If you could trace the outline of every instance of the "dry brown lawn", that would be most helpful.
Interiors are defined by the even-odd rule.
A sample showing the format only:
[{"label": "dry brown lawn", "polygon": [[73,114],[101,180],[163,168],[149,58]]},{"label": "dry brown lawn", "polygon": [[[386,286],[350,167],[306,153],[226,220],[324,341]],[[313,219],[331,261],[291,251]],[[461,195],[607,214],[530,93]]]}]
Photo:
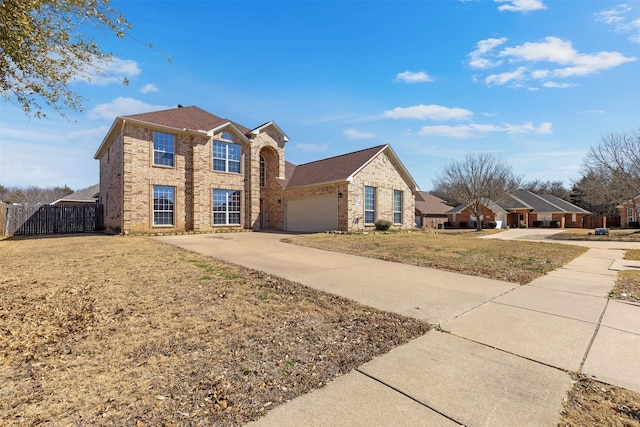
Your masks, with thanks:
[{"label": "dry brown lawn", "polygon": [[577,240],[600,241],[629,241],[636,242],[640,241],[640,230],[636,229],[610,229],[610,233],[608,236],[604,235],[595,235],[594,229],[567,229],[560,233],[549,236],[548,238],[554,240]]},{"label": "dry brown lawn", "polygon": [[451,271],[471,275],[524,284],[553,270],[560,267],[576,257],[586,252],[587,248],[577,246],[538,242],[512,241],[476,238],[487,234],[466,230],[432,233],[415,232],[407,233],[333,234],[314,234],[291,237],[289,241],[299,245],[397,262]]},{"label": "dry brown lawn", "polygon": [[574,385],[570,391],[564,405],[563,417],[558,426],[563,427],[608,426],[614,427],[640,427],[640,394],[624,389],[599,382],[581,376],[576,378]]},{"label": "dry brown lawn", "polygon": [[[636,303],[640,303],[640,271],[634,270],[624,270],[619,272],[617,281],[615,286],[609,295],[612,298]],[[632,260],[640,260],[640,250],[627,250],[625,253],[625,259]]]},{"label": "dry brown lawn", "polygon": [[145,238],[89,235],[83,236],[0,241],[0,425],[134,425],[138,426],[185,425],[240,425],[263,415],[270,408],[309,391],[430,329],[424,322],[382,312],[272,276],[230,265]]}]

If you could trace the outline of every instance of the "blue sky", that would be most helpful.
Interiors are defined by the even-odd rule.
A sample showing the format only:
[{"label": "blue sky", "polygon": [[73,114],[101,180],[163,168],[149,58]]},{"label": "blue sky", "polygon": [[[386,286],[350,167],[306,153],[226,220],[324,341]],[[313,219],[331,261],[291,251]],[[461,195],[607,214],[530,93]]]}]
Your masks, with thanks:
[{"label": "blue sky", "polygon": [[[134,25],[129,36],[122,40],[98,34],[96,40],[115,56],[112,63],[100,65],[108,73],[88,81],[80,75],[71,87],[85,98],[85,111],[63,118],[51,112],[48,119],[29,118],[11,100],[0,100],[0,184],[7,186],[42,186],[67,185],[76,190],[99,182],[98,162],[92,157],[116,116],[193,105],[251,128],[273,119],[291,139],[286,148],[287,160],[299,164],[386,143],[391,145],[423,191],[432,189],[432,181],[447,161],[458,159],[470,152],[488,152],[500,157],[527,180],[560,180],[569,185],[580,177],[580,165],[588,149],[607,134],[631,131],[640,125],[640,1],[592,0],[288,1],[234,1],[114,0],[110,3]],[[125,76],[131,83],[126,86],[119,83]]]}]

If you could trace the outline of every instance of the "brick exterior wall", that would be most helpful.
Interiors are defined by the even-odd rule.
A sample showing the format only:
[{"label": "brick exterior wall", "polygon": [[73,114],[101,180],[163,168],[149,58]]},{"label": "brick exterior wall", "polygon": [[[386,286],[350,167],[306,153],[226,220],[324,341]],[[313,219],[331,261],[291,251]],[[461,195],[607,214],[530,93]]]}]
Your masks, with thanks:
[{"label": "brick exterior wall", "polygon": [[111,233],[118,234],[122,232],[123,199],[123,182],[124,178],[123,161],[123,133],[119,131],[109,145],[106,151],[99,160],[100,166],[100,202],[104,207],[104,223],[106,232]]},{"label": "brick exterior wall", "polygon": [[[125,122],[120,132],[116,132],[99,159],[100,165],[101,201],[105,206],[105,230],[112,233],[144,233],[194,231],[203,232],[217,230],[221,228],[259,228],[261,197],[269,215],[274,220],[268,225],[272,228],[282,229],[282,204],[276,201],[282,197],[282,187],[277,178],[284,178],[284,139],[272,129],[265,129],[250,141],[231,127],[222,130],[211,138],[201,133],[185,132],[169,132],[165,129],[156,129],[174,135],[174,167],[153,165],[153,128]],[[213,225],[213,189],[237,190],[241,192],[241,225]],[[234,136],[234,142],[241,146],[242,152],[240,173],[213,171],[213,142],[223,131]],[[153,185],[174,186],[174,224],[170,226],[153,226]],[[267,160],[267,186],[261,190],[259,179],[260,164],[259,160],[261,151]]]},{"label": "brick exterior wall", "polygon": [[395,164],[393,158],[382,152],[354,176],[353,182],[349,183],[346,198],[344,202],[347,214],[347,226],[346,230],[351,231],[373,229],[373,224],[364,224],[364,196],[365,186],[376,187],[376,219],[386,219],[393,222],[393,196],[394,190],[401,190],[403,195],[402,224],[393,224],[392,229],[410,229],[414,227],[415,219],[415,200],[413,194],[414,189],[410,187],[400,172],[402,166]]}]

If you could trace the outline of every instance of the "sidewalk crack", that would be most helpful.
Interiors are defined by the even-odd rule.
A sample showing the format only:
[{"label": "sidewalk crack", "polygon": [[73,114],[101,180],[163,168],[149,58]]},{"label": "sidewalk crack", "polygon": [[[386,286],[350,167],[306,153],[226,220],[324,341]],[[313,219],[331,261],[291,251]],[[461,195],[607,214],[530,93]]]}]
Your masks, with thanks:
[{"label": "sidewalk crack", "polygon": [[604,307],[596,325],[594,332],[592,336],[586,349],[581,362],[578,369],[578,372],[582,372],[583,367],[585,363],[591,348],[599,331],[601,324],[603,318],[609,303],[609,299],[607,299]]},{"label": "sidewalk crack", "polygon": [[440,415],[461,426],[465,426],[466,425],[462,422],[423,402],[407,393],[388,383],[357,368],[354,370],[365,376],[395,391],[424,407],[439,414]]}]

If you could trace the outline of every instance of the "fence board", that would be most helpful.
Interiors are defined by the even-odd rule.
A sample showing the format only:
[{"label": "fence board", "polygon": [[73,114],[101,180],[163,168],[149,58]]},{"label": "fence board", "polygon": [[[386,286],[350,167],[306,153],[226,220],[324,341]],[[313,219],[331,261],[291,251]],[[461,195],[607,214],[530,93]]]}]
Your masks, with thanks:
[{"label": "fence board", "polygon": [[29,235],[75,233],[99,231],[103,229],[103,206],[98,204],[66,205],[61,206],[49,205],[16,205],[8,206],[6,216],[4,229],[6,235]]}]

